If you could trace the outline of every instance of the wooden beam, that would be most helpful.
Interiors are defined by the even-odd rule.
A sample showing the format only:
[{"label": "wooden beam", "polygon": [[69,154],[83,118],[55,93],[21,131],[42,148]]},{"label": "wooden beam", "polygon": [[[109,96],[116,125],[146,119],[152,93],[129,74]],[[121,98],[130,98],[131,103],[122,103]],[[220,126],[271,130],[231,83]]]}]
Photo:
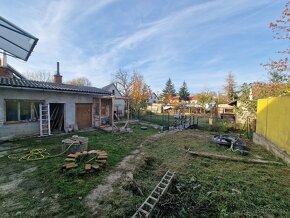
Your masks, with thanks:
[{"label": "wooden beam", "polygon": [[283,163],[274,161],[270,161],[258,159],[252,159],[246,158],[234,157],[222,155],[215,154],[211,153],[201,152],[197,152],[191,151],[188,149],[189,150],[185,151],[194,156],[198,156],[212,159],[225,160],[241,162],[248,163],[265,164],[281,165],[285,165]]},{"label": "wooden beam", "polygon": [[99,129],[101,126],[101,108],[102,110],[101,105],[101,98],[99,98]]},{"label": "wooden beam", "polygon": [[112,131],[113,133],[114,119],[114,107],[115,99],[113,96],[111,104],[111,118],[112,120],[111,121]]}]

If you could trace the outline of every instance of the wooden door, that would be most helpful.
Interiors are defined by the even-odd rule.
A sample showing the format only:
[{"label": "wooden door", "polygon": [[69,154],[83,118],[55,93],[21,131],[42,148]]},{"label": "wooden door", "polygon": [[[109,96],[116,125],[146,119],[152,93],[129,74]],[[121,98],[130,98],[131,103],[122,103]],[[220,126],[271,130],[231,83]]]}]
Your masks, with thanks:
[{"label": "wooden door", "polygon": [[92,104],[76,104],[76,122],[77,124],[79,129],[91,127],[92,125]]}]

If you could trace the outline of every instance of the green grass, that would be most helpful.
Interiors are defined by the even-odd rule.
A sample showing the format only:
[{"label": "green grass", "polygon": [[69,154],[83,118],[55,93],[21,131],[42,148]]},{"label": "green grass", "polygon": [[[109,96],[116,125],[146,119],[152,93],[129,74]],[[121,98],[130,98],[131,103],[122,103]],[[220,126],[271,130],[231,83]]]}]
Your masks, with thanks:
[{"label": "green grass", "polygon": [[[149,140],[142,149],[145,154],[141,161],[135,162],[138,166],[134,173],[134,180],[143,191],[144,196],[137,195],[129,182],[115,184],[115,191],[100,202],[103,208],[102,213],[103,217],[130,217],[142,203],[168,169],[176,172],[176,179],[169,192],[160,202],[154,212],[155,217],[283,217],[290,217],[290,169],[286,166],[265,165],[208,159],[199,157],[194,157],[185,153],[186,148],[195,151],[207,152],[232,156],[238,156],[224,147],[216,146],[211,140],[214,133],[198,130],[187,130],[163,137],[156,141]],[[149,136],[157,132],[153,129],[141,130],[139,125],[134,125],[132,134],[126,134],[116,135],[98,130],[91,132],[78,133],[78,135],[89,137],[89,149],[98,149],[107,151],[109,156],[107,169],[99,173],[80,175],[73,173],[66,173],[61,170],[65,156],[40,161],[20,162],[4,157],[0,158],[0,195],[1,205],[0,209],[1,217],[87,217],[91,216],[83,201],[84,197],[102,181],[108,175],[109,171],[114,169],[119,162]],[[23,149],[44,147],[52,154],[61,153],[61,140],[69,137],[71,135],[61,135],[44,138],[29,138],[11,142]],[[260,158],[277,161],[274,156],[259,146],[255,145],[247,140],[249,154],[246,158]],[[8,150],[9,155],[16,150]],[[6,186],[10,184],[10,190]]]},{"label": "green grass", "polygon": [[[141,204],[159,181],[164,173],[169,169],[176,172],[176,180],[170,191],[161,201],[154,212],[154,217],[271,217],[290,217],[290,184],[289,167],[285,166],[266,165],[207,159],[208,158],[194,157],[185,153],[185,149],[190,148],[191,150],[208,152],[233,156],[238,155],[226,150],[226,148],[217,146],[211,142],[211,136],[208,132],[197,130],[186,130],[173,135],[169,135],[159,140],[158,142],[149,144],[144,148],[145,156],[143,162],[134,174],[134,179],[144,192],[145,196],[139,196],[125,186],[121,187],[103,202],[107,217],[130,217]],[[259,146],[255,145],[248,141],[248,145],[250,154],[248,158],[259,157],[270,160],[277,160],[274,156]],[[177,187],[181,190],[179,193]]]},{"label": "green grass", "polygon": [[[89,149],[94,149],[105,150],[108,154],[108,164],[107,168],[99,173],[80,175],[72,173],[63,172],[61,168],[64,163],[65,156],[36,161],[19,161],[8,159],[7,156],[0,158],[1,173],[0,176],[0,200],[2,203],[0,210],[1,217],[50,217],[54,216],[59,217],[66,217],[72,215],[79,217],[88,217],[89,213],[83,202],[83,198],[102,181],[109,171],[115,167],[124,157],[138,146],[148,136],[157,132],[151,128],[145,131],[140,129],[139,125],[132,125],[133,133],[129,134],[122,134],[118,135],[97,130],[92,132],[74,133],[89,138]],[[71,135],[59,135],[45,138],[30,138],[14,141],[11,143],[21,145],[21,148],[46,148],[49,153],[53,154],[57,154],[61,152],[61,141]],[[5,185],[12,185],[15,181],[19,184],[5,191]],[[9,150],[8,154],[13,153],[13,150]],[[30,173],[28,169],[32,169]]]}]

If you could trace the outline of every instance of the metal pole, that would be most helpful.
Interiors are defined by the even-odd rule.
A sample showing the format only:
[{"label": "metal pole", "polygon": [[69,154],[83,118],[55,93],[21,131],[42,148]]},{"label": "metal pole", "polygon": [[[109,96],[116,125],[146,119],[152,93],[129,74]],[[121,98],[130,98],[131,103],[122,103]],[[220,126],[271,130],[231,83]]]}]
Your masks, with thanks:
[{"label": "metal pole", "polygon": [[51,135],[51,131],[50,120],[50,105],[48,102],[47,109],[47,116],[48,120],[47,118],[48,126],[48,135]]},{"label": "metal pole", "polygon": [[111,120],[112,131],[113,133],[114,119],[114,106],[115,98],[113,95],[112,100],[112,105],[111,112],[111,116],[112,122]]},{"label": "metal pole", "polygon": [[39,114],[40,128],[40,136],[43,136],[42,129],[42,114],[43,116],[42,111],[42,104],[39,104]]}]

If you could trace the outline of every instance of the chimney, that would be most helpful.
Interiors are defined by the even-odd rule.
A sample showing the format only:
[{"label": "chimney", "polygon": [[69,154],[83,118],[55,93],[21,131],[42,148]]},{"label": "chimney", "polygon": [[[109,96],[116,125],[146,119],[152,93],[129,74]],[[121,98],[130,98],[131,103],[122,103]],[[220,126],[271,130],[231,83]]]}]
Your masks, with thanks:
[{"label": "chimney", "polygon": [[54,76],[54,82],[57,83],[62,83],[62,77],[59,72],[59,62],[57,62],[57,71],[55,75]]},{"label": "chimney", "polygon": [[9,70],[7,66],[7,57],[5,53],[1,53],[3,54],[0,54],[0,77],[7,77],[12,78],[13,76],[13,75]]},{"label": "chimney", "polygon": [[0,60],[0,66],[3,67],[7,68],[7,57],[5,53],[2,53]]}]

